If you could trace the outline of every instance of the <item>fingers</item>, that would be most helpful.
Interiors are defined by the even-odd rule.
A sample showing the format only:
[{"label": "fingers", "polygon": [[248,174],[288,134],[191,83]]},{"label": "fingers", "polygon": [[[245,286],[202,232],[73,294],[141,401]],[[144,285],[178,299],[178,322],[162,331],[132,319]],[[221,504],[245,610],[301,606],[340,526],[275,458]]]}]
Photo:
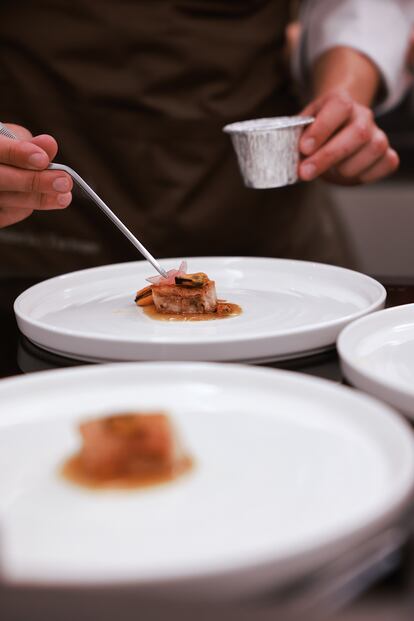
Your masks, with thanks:
[{"label": "fingers", "polygon": [[16,192],[0,192],[0,209],[31,210],[41,210],[64,209],[71,203],[72,195],[70,192],[59,194],[33,193]]},{"label": "fingers", "polygon": [[300,143],[300,151],[305,155],[309,155],[313,153],[318,149],[336,132],[350,120],[353,114],[354,105],[350,96],[345,93],[338,92],[315,101],[302,111],[301,115],[308,115],[316,117],[314,122],[303,132]]},{"label": "fingers", "polygon": [[13,208],[9,209],[5,208],[5,209],[0,208],[0,228],[1,228],[15,224],[23,220],[28,217],[32,214],[32,210],[28,209],[23,209],[17,210]]},{"label": "fingers", "polygon": [[58,146],[56,141],[53,137],[49,135],[44,134],[42,135],[36,136],[31,139],[31,142],[39,147],[45,151],[48,156],[51,162],[56,156],[58,151]]},{"label": "fingers", "polygon": [[398,155],[390,148],[387,136],[376,125],[372,111],[367,107],[355,102],[344,92],[339,91],[330,93],[312,102],[301,113],[315,116],[315,121],[303,132],[300,143],[301,154],[305,156],[299,166],[299,175],[302,180],[309,181],[321,175],[332,182],[345,185],[371,182],[381,178],[395,171],[399,163]]},{"label": "fingers", "polygon": [[389,148],[389,144],[388,139],[384,132],[378,128],[376,128],[372,136],[370,141],[352,156],[336,166],[337,172],[344,177],[352,178],[357,177],[364,171],[373,165],[385,155]]},{"label": "fingers", "polygon": [[0,135],[0,163],[15,167],[33,169],[46,169],[50,162],[49,157],[45,151],[37,145],[25,140],[14,140]]},{"label": "fingers", "polygon": [[370,183],[381,179],[397,170],[399,163],[399,156],[393,149],[389,148],[383,157],[379,159],[376,163],[359,176],[359,181],[362,183]]},{"label": "fingers", "polygon": [[52,136],[44,135],[33,137],[29,131],[19,126],[7,125],[20,139],[14,140],[0,135],[0,227],[8,226],[26,218],[35,210],[63,209],[69,205],[72,199],[73,180],[66,172],[46,170],[50,162],[56,156],[58,148],[56,141]]},{"label": "fingers", "polygon": [[71,176],[64,172],[47,170],[43,171],[35,171],[16,168],[0,164],[0,192],[6,191],[36,193],[54,192],[63,193],[70,192],[73,187],[73,182]]},{"label": "fingers", "polygon": [[56,157],[58,150],[58,146],[56,140],[52,136],[45,134],[33,137],[30,131],[24,127],[18,125],[7,123],[6,125],[17,137],[21,141],[26,141],[38,146],[41,150],[45,151],[51,161]]},{"label": "fingers", "polygon": [[[40,153],[46,162],[57,152],[57,143],[51,136],[40,136],[32,139],[40,144],[33,144],[5,139],[4,141],[0,140],[0,160],[4,163],[0,163],[0,206],[11,206],[10,196],[5,197],[6,193],[16,194],[17,202],[14,202],[14,206],[35,209],[45,209],[66,207],[70,202],[68,197],[73,187],[73,180],[68,174],[61,171],[53,171],[45,170],[39,171],[28,169],[30,165],[30,153],[37,155]],[[51,194],[51,198],[39,200],[38,195]],[[28,193],[27,201],[23,201],[21,196],[17,193]],[[28,168],[24,167],[25,162]]]},{"label": "fingers", "polygon": [[[323,174],[331,168],[349,157],[360,150],[366,145],[371,144],[373,137],[376,127],[373,122],[371,113],[367,108],[359,112],[355,119],[338,132],[327,142],[317,149],[313,155],[305,160],[300,166],[301,177],[306,180],[310,180],[318,176]],[[364,165],[365,168],[378,158],[378,154]],[[378,142],[375,139],[375,146],[371,145],[371,150],[375,151]]]},{"label": "fingers", "polygon": [[32,134],[29,130],[22,126],[11,123],[4,123],[5,126],[9,129],[16,135],[18,139],[22,140],[26,140],[28,141],[32,139]]}]

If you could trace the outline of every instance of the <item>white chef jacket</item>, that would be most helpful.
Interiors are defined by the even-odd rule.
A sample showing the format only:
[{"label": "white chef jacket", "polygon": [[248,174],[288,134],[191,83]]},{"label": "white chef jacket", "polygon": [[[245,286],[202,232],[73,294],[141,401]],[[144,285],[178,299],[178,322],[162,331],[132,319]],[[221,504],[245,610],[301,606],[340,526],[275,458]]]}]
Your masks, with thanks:
[{"label": "white chef jacket", "polygon": [[318,57],[331,48],[338,46],[346,46],[358,50],[375,63],[381,73],[385,95],[376,109],[377,112],[383,112],[394,106],[401,99],[411,82],[411,77],[407,65],[407,54],[414,17],[414,0],[303,0],[300,17],[302,33],[299,47],[293,61],[294,72],[303,83],[308,82],[309,69]]}]

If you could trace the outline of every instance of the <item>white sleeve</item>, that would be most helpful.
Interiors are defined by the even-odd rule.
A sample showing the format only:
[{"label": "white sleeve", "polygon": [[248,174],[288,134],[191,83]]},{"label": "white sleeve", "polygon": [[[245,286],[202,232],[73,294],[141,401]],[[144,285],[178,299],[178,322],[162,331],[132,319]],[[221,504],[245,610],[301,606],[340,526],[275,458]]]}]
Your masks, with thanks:
[{"label": "white sleeve", "polygon": [[414,16],[414,0],[303,0],[301,14],[302,34],[300,43],[294,63],[294,70],[301,81],[306,81],[309,77],[309,69],[320,55],[329,49],[338,46],[352,47],[370,58],[377,66],[382,76],[383,85],[385,89],[385,96],[378,107],[376,112],[382,112],[394,106],[401,99],[410,83],[411,77],[406,66],[407,53]]}]

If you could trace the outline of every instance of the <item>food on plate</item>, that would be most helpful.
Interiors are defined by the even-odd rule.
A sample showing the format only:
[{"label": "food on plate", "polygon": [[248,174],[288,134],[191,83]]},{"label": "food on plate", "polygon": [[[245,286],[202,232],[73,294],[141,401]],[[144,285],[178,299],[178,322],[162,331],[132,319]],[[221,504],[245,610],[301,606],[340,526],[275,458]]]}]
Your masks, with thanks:
[{"label": "food on plate", "polygon": [[152,294],[155,307],[160,312],[178,314],[212,313],[217,311],[217,298],[214,281],[209,280],[206,274],[199,273],[197,274],[190,274],[185,277],[175,277],[175,284],[161,284],[152,286]]},{"label": "food on plate", "polygon": [[215,319],[228,317],[237,315],[241,313],[241,309],[238,305],[217,299],[215,284],[205,273],[199,272],[191,274],[187,273],[186,261],[183,261],[177,270],[168,270],[166,278],[161,276],[147,279],[151,284],[138,291],[136,295],[135,301],[138,306],[143,307],[149,316],[162,319],[182,319],[186,320]]},{"label": "food on plate", "polygon": [[138,306],[142,306],[153,305],[154,303],[152,291],[152,286],[146,286],[146,287],[137,292],[136,296],[135,301]]},{"label": "food on plate", "polygon": [[173,480],[191,468],[191,460],[184,452],[177,434],[169,417],[163,411],[154,413],[127,413],[89,420],[80,424],[80,433],[82,437],[82,446],[79,452],[67,460],[63,467],[63,475],[73,482],[90,487],[120,488],[145,486]]}]

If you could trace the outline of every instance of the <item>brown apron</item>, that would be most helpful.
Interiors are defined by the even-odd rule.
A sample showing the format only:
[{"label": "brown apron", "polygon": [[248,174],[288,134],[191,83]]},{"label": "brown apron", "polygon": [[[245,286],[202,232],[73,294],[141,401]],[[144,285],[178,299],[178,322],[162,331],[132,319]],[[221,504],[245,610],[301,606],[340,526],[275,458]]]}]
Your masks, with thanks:
[{"label": "brown apron", "polygon": [[[293,113],[299,107],[290,93],[290,81],[283,54],[284,34],[292,3],[287,0],[102,0],[95,2],[76,0],[3,0],[0,24],[0,120],[17,122],[37,133],[49,132],[57,138],[61,149],[57,159],[78,171],[156,256],[229,255],[256,255],[307,259],[344,264],[347,256],[332,210],[316,184],[301,184],[282,189],[256,191],[244,188],[229,139],[220,129],[228,122],[248,118]],[[6,273],[44,276],[105,263],[139,259],[138,253],[93,204],[77,194],[69,210],[37,213],[26,221],[0,231],[0,268]]]}]

